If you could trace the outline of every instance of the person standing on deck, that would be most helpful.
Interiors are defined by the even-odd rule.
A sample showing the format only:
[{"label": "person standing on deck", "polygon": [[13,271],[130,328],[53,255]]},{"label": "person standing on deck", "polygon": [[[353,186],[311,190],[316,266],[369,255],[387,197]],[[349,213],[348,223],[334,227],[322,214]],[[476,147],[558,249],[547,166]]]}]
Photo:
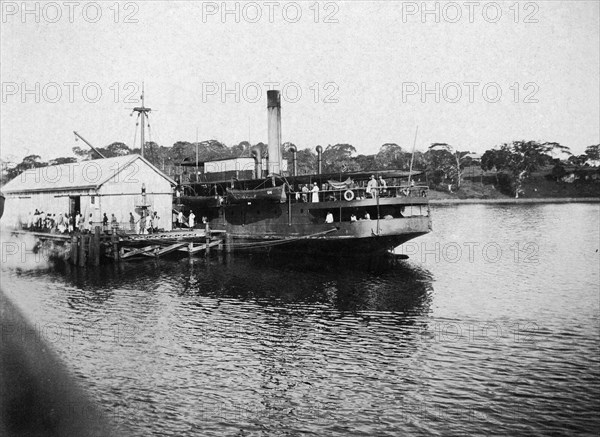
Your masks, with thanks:
[{"label": "person standing on deck", "polygon": [[308,201],[308,197],[309,189],[306,183],[302,187],[302,202],[307,203]]},{"label": "person standing on deck", "polygon": [[312,190],[312,202],[314,203],[318,203],[319,201],[319,188],[317,182],[314,182],[313,185],[311,192]]},{"label": "person standing on deck", "polygon": [[190,229],[193,229],[195,225],[195,214],[191,210],[190,213],[188,219],[188,225]]},{"label": "person standing on deck", "polygon": [[379,179],[378,182],[380,189],[380,193],[383,197],[384,196],[387,194],[387,184],[381,175],[379,175]]},{"label": "person standing on deck", "polygon": [[366,191],[372,198],[376,198],[378,194],[378,185],[377,180],[376,180],[374,175],[371,175],[370,179],[367,185],[367,189]]},{"label": "person standing on deck", "polygon": [[184,216],[182,211],[179,211],[178,216],[178,227],[181,228],[183,227],[184,221]]}]

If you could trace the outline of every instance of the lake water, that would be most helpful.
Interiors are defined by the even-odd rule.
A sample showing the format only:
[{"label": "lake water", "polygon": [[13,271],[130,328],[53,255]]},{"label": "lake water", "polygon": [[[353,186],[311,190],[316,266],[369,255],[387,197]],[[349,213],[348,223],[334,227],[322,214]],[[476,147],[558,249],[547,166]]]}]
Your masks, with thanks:
[{"label": "lake water", "polygon": [[597,204],[541,204],[537,205],[466,205],[432,208],[434,231],[397,249],[411,258],[394,264],[374,260],[354,261],[232,255],[140,262],[83,269],[66,266],[47,267],[5,262],[2,273],[2,288],[61,357],[91,397],[97,401],[124,434],[140,436],[233,435],[409,435],[597,433],[600,428],[599,208]]}]

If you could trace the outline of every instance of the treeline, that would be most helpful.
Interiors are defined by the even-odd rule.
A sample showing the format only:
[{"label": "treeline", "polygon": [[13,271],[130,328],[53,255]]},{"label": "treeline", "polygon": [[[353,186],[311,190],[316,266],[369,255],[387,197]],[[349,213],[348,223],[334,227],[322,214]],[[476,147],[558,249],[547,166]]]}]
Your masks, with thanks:
[{"label": "treeline", "polygon": [[[600,144],[587,147],[584,154],[577,156],[571,154],[569,148],[554,142],[515,141],[487,150],[482,156],[466,151],[461,151],[446,143],[434,143],[425,151],[415,151],[414,156],[409,149],[394,143],[384,143],[377,153],[370,155],[358,154],[356,148],[349,144],[337,144],[324,147],[322,157],[322,170],[326,173],[341,173],[353,171],[370,171],[390,169],[413,170],[424,172],[427,183],[433,188],[450,185],[456,190],[460,190],[465,168],[477,166],[486,171],[494,171],[503,177],[504,189],[518,196],[524,180],[535,171],[554,164],[556,174],[560,174],[565,165],[581,166],[600,159]],[[203,161],[250,156],[251,148],[258,147],[263,157],[267,157],[267,145],[261,142],[252,146],[247,140],[232,146],[228,146],[216,140],[197,142],[178,141],[171,147],[161,146],[152,141],[145,144],[145,158],[170,175],[178,173],[180,163],[186,160],[194,162],[197,156],[199,161]],[[4,170],[2,176],[3,184],[24,171],[33,168],[101,158],[99,154],[89,149],[73,147],[74,156],[57,158],[47,162],[43,161],[39,155],[29,155],[20,163]],[[301,148],[297,147],[297,166],[299,174],[313,174],[317,172],[317,154],[315,148]],[[97,150],[106,158],[141,153],[139,148],[131,149],[123,142],[116,142]],[[291,161],[290,147],[294,143],[285,143],[283,157]],[[556,158],[560,154],[569,158],[562,161]]]}]

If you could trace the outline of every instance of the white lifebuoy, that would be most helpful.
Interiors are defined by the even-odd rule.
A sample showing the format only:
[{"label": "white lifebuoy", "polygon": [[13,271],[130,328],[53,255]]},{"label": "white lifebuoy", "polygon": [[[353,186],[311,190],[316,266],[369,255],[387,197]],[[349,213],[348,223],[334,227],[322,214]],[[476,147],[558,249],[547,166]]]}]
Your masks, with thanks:
[{"label": "white lifebuoy", "polygon": [[344,199],[347,201],[351,201],[354,199],[355,195],[353,191],[352,190],[348,190],[344,192]]}]

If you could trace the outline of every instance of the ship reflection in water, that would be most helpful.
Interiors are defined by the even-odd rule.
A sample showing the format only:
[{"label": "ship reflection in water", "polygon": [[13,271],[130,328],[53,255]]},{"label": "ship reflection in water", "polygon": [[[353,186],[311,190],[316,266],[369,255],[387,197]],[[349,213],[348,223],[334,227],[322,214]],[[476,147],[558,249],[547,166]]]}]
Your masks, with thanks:
[{"label": "ship reflection in water", "polygon": [[[53,271],[19,273],[21,279],[44,279],[51,284],[48,294],[11,295],[13,299],[35,311],[37,319],[53,326],[52,343],[78,375],[83,375],[100,403],[109,406],[107,413],[119,427],[135,434],[143,422],[147,428],[138,435],[148,434],[156,422],[179,435],[196,432],[220,434],[237,430],[288,430],[293,433],[329,429],[334,433],[342,417],[350,428],[354,413],[373,414],[377,409],[389,408],[401,400],[396,397],[412,384],[418,385],[418,369],[411,363],[426,328],[426,318],[431,302],[431,275],[424,269],[384,259],[353,261],[299,257],[229,256],[129,264],[84,270],[63,265]],[[391,420],[403,420],[396,412],[389,411]],[[388,389],[380,392],[382,380]]]}]

